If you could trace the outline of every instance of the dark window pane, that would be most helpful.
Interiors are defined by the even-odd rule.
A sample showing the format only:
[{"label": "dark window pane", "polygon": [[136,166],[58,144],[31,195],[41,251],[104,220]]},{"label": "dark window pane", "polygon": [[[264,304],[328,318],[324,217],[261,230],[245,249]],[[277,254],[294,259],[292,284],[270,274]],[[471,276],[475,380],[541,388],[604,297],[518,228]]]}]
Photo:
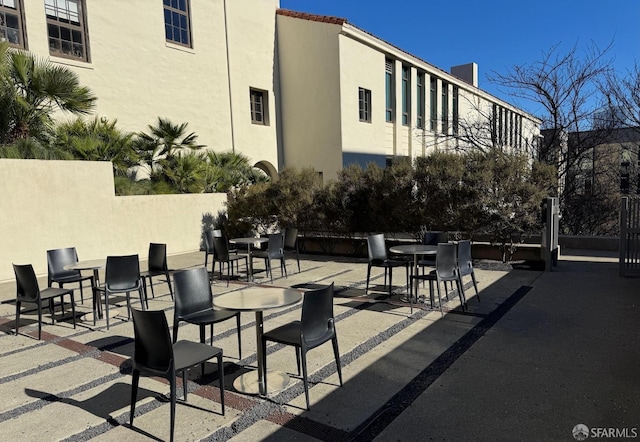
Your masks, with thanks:
[{"label": "dark window pane", "polygon": [[164,5],[170,6],[170,0],[163,0]]},{"label": "dark window pane", "polygon": [[59,52],[60,50],[60,44],[59,40],[50,38],[49,41],[50,50],[51,50],[54,52]]},{"label": "dark window pane", "polygon": [[167,9],[165,9],[164,12],[164,16],[165,24],[171,24],[171,11],[170,11]]},{"label": "dark window pane", "polygon": [[177,10],[178,6],[178,0],[172,0],[171,3],[171,7],[176,8]]},{"label": "dark window pane", "polygon": [[72,41],[75,43],[82,43],[82,34],[80,31],[74,30],[72,32]]},{"label": "dark window pane", "polygon": [[48,33],[50,37],[55,38],[59,38],[59,27],[55,25],[49,24],[48,25]]},{"label": "dark window pane", "polygon": [[179,3],[179,9],[186,12],[187,11],[186,6],[186,1],[184,0],[180,0]]},{"label": "dark window pane", "polygon": [[62,53],[69,55],[73,55],[72,44],[66,41],[62,41]]},{"label": "dark window pane", "polygon": [[176,26],[180,23],[180,15],[176,12],[172,12],[172,23],[175,27]]},{"label": "dark window pane", "polygon": [[180,26],[182,29],[186,29],[188,28],[187,23],[187,19],[186,15],[180,15]]},{"label": "dark window pane", "polygon": [[7,27],[8,27],[16,29],[18,28],[18,17],[14,15],[8,14],[6,16],[6,21]]},{"label": "dark window pane", "polygon": [[166,39],[168,40],[172,40],[173,35],[172,34],[172,28],[169,24],[165,25],[165,31]]},{"label": "dark window pane", "polygon": [[70,29],[65,27],[61,27],[60,29],[61,35],[61,39],[64,40],[71,41],[71,31]]},{"label": "dark window pane", "polygon": [[181,33],[181,42],[186,45],[188,45],[189,44],[188,33],[186,30],[182,30]]},{"label": "dark window pane", "polygon": [[8,41],[13,44],[20,44],[19,33],[18,31],[13,29],[9,29],[8,32]]}]

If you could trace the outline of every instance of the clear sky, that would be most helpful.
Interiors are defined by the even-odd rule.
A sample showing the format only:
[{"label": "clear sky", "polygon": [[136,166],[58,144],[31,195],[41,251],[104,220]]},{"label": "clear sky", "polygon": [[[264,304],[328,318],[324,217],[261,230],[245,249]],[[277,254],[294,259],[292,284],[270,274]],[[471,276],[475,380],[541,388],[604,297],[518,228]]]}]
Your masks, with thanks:
[{"label": "clear sky", "polygon": [[281,8],[317,14],[342,17],[352,24],[446,71],[452,66],[474,62],[479,65],[479,87],[535,114],[536,110],[525,103],[518,103],[488,81],[487,76],[490,72],[506,73],[513,65],[526,65],[541,59],[542,54],[558,43],[563,52],[576,45],[582,50],[592,42],[603,48],[613,41],[611,57],[614,68],[623,73],[633,68],[635,60],[640,64],[640,0],[541,0],[530,2],[508,0],[458,0],[447,2],[438,2],[427,0],[280,0]]}]

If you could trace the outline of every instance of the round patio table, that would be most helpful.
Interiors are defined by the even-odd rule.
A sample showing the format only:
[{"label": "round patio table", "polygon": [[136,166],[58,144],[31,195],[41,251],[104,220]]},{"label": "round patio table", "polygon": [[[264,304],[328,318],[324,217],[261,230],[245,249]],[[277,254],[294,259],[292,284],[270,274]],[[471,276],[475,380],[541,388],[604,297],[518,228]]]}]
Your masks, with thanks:
[{"label": "round patio table", "polygon": [[[437,245],[411,244],[392,246],[389,250],[391,253],[407,255],[413,255],[413,263],[414,267],[413,271],[413,275],[416,276],[418,275],[418,256],[436,256],[437,252]],[[413,292],[411,289],[411,283],[408,289],[408,298],[413,296]]]},{"label": "round patio table", "polygon": [[240,238],[234,238],[229,240],[229,243],[247,245],[247,254],[249,270],[249,276],[252,281],[253,279],[252,250],[252,245],[254,246],[266,243],[270,240],[266,237],[244,237]]},{"label": "round patio table", "polygon": [[264,395],[284,389],[289,384],[289,375],[281,371],[269,371],[268,392],[265,388],[263,376],[264,376],[262,343],[263,325],[263,311],[287,306],[301,302],[302,294],[295,289],[253,286],[242,290],[223,294],[214,297],[214,305],[224,309],[239,311],[254,311],[256,316],[257,370],[248,372],[236,378],[233,384],[236,390],[247,394]]}]

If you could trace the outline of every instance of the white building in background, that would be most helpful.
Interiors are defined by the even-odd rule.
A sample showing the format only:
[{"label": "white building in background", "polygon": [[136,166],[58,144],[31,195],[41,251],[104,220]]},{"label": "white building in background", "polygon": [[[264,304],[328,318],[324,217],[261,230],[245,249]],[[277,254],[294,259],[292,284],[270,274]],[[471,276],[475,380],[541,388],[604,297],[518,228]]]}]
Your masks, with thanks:
[{"label": "white building in background", "polygon": [[272,176],[284,166],[313,167],[327,178],[334,178],[342,167],[352,163],[365,164],[372,161],[381,165],[396,157],[414,157],[435,149],[463,148],[468,128],[481,131],[490,143],[509,149],[528,149],[539,137],[539,120],[477,88],[477,66],[473,64],[456,67],[449,74],[341,19],[279,9],[279,0],[177,0],[137,1],[115,0],[0,0],[0,39],[75,70],[83,84],[91,88],[98,97],[96,116],[117,119],[122,130],[142,131],[162,116],[176,123],[189,122],[189,129],[199,134],[199,142],[216,151],[233,150],[243,154]]}]

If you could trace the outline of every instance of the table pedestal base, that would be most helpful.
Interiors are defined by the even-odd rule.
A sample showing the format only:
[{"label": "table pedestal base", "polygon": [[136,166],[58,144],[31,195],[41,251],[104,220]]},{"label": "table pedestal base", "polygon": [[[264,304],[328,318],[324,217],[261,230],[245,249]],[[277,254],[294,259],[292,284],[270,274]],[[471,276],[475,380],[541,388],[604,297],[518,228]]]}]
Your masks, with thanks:
[{"label": "table pedestal base", "polygon": [[[254,395],[261,395],[257,369],[244,374],[235,379],[233,385],[236,390],[242,393]],[[290,381],[290,377],[287,373],[280,371],[268,371],[267,378],[267,385],[268,389],[266,393],[268,395],[282,390],[287,387]]]}]

